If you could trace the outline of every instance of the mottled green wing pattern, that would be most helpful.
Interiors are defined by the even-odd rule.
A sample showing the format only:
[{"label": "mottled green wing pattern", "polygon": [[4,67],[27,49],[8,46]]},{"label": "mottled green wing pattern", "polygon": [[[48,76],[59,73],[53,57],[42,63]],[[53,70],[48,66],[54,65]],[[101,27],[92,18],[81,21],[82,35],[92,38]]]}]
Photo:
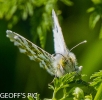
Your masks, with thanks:
[{"label": "mottled green wing pattern", "polygon": [[27,55],[31,60],[38,61],[40,64],[40,66],[47,70],[51,75],[55,75],[55,71],[53,65],[52,65],[54,61],[54,59],[52,55],[42,49],[31,42],[25,38],[16,33],[9,30],[7,30],[6,33],[7,33],[7,37],[11,39],[9,40],[15,43],[14,44],[16,47],[17,45],[21,53],[23,53]]}]

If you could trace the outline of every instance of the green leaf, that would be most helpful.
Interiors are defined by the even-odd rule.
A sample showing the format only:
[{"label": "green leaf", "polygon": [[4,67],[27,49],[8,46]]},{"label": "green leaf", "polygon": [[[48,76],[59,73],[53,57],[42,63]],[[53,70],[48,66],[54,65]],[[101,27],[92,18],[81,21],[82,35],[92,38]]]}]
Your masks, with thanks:
[{"label": "green leaf", "polygon": [[28,98],[28,100],[33,100],[35,99],[31,96],[30,96],[26,98]]},{"label": "green leaf", "polygon": [[73,2],[69,0],[61,0],[62,2],[69,6],[72,6],[73,4]]},{"label": "green leaf", "polygon": [[27,8],[25,7],[23,12],[22,15],[22,19],[25,20],[26,20],[28,15]]},{"label": "green leaf", "polygon": [[87,10],[88,14],[89,13],[94,11],[95,9],[95,7],[92,7]]},{"label": "green leaf", "polygon": [[100,17],[100,15],[96,12],[95,12],[90,15],[89,24],[90,28],[92,28],[93,29],[98,21],[99,21]]},{"label": "green leaf", "polygon": [[54,87],[52,85],[48,84],[49,87],[47,88],[54,90]]},{"label": "green leaf", "polygon": [[26,97],[29,99],[27,100],[41,100],[39,96],[41,96],[37,93],[35,93],[34,97],[30,96]]},{"label": "green leaf", "polygon": [[74,98],[72,99],[77,100],[81,100],[82,99],[83,100],[84,98],[84,93],[82,89],[78,87],[77,86],[73,92]]},{"label": "green leaf", "polygon": [[66,88],[70,86],[69,83],[72,82],[75,76],[75,75],[74,71],[73,73],[68,73],[65,75],[59,78],[56,78],[53,80],[54,84],[53,88],[54,90],[52,100],[58,99],[63,100],[65,100],[66,97],[67,99],[69,92],[65,92],[68,90]]},{"label": "green leaf", "polygon": [[64,86],[68,85],[68,83],[72,82],[74,79],[75,75],[74,71],[73,73],[67,73],[67,74],[63,76],[58,79],[59,78],[55,78],[54,82],[54,86],[60,88],[58,87],[62,88]]},{"label": "green leaf", "polygon": [[[76,72],[71,72],[73,73],[68,73],[65,75],[59,78],[55,78],[53,82],[54,82],[54,86],[53,90],[54,88],[53,97],[52,99],[54,100],[55,99],[66,100],[64,99],[68,100],[66,99],[70,98],[70,96],[73,91],[73,90],[77,85],[76,86],[77,83],[75,83],[79,78],[77,77],[80,77],[76,75]],[[76,84],[72,85],[74,84],[72,83],[74,83]],[[72,99],[72,96],[71,97]]]},{"label": "green leaf", "polygon": [[29,2],[27,2],[27,7],[29,14],[29,15],[33,15],[33,5]]},{"label": "green leaf", "polygon": [[93,100],[92,97],[91,93],[90,95],[85,96],[85,99],[83,100]]},{"label": "green leaf", "polygon": [[91,82],[90,86],[94,86],[95,89],[98,90],[100,85],[102,82],[102,70],[98,72],[97,72],[90,77],[92,80],[93,78],[93,82]]},{"label": "green leaf", "polygon": [[[37,32],[39,36],[41,47],[44,48],[45,47],[46,35],[46,31],[45,33],[42,27],[42,26],[39,25],[38,29],[37,27]],[[43,32],[43,33],[42,34],[42,32]]]},{"label": "green leaf", "polygon": [[93,0],[91,1],[95,4],[101,4],[102,2],[102,0]]}]

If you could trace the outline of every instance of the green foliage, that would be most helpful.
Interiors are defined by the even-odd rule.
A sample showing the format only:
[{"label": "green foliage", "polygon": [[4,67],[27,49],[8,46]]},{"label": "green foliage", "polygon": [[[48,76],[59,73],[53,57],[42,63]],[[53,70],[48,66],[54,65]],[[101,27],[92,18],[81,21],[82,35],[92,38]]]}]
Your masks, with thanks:
[{"label": "green foliage", "polygon": [[[31,28],[30,30],[33,36],[33,41],[34,43],[39,36],[41,47],[44,48],[46,42],[46,38],[48,31],[51,27],[52,23],[51,25],[51,13],[52,9],[58,9],[58,8],[57,4],[58,0],[31,0],[27,1],[21,0],[11,0],[9,3],[9,0],[3,1],[5,0],[0,0],[0,19],[6,18],[4,19],[8,20],[8,28],[13,28],[13,26],[17,24],[21,19],[26,20],[30,15],[29,25],[30,23]],[[87,11],[91,13],[89,21],[89,26],[92,28],[94,28],[96,24],[102,17],[102,1],[100,0],[92,0],[92,1],[94,5],[94,6],[89,8]],[[60,1],[69,6],[72,6],[73,4],[74,3],[70,0],[60,0]],[[100,28],[100,38],[102,38],[102,32],[101,30],[102,28]]]},{"label": "green foliage", "polygon": [[[92,28],[93,29],[98,21],[102,19],[102,0],[92,0],[92,1],[94,4],[94,6],[89,8],[87,11],[87,12],[91,13],[89,20],[89,24],[90,28]],[[102,33],[100,28],[100,38],[102,38]],[[102,27],[102,26],[101,25],[101,27]]]},{"label": "green foliage", "polygon": [[[52,89],[53,91],[53,95],[51,99],[47,99],[47,98],[43,100],[101,100],[102,98],[102,70],[98,72],[97,72],[90,77],[90,78],[94,80],[91,82],[90,83],[90,84],[82,80],[81,81],[81,77],[77,75],[77,77],[75,72],[74,72],[67,74],[59,78],[54,78],[53,83],[53,85],[49,84],[49,89]],[[29,100],[32,100],[30,97]],[[38,100],[40,99],[35,99]],[[38,96],[39,98],[39,95]]]},{"label": "green foliage", "polygon": [[[25,20],[30,16],[30,23],[31,29],[30,29],[33,36],[34,36],[33,41],[34,43],[36,40],[38,36],[40,40],[41,47],[44,48],[46,40],[46,36],[48,32],[49,28],[51,28],[51,13],[52,9],[56,8],[57,10],[57,4],[58,0],[31,0],[27,1],[21,0],[14,0],[8,1],[10,0],[3,1],[5,0],[0,0],[0,19],[4,18],[4,16],[7,21],[8,19],[8,28],[10,28],[10,29],[15,25],[22,19]],[[73,3],[69,0],[59,0],[61,1],[67,5],[72,5]]]},{"label": "green foliage", "polygon": [[19,0],[18,1],[14,0],[8,1],[10,0],[3,1],[5,0],[1,0],[0,3],[0,10],[1,8],[0,14],[0,18],[1,18],[5,17],[7,21],[8,19],[9,21],[8,27],[11,28],[13,27],[13,25],[17,24],[17,23],[22,17],[23,20],[27,19],[28,15],[32,16],[33,15],[33,11],[35,3],[33,0],[29,1]]},{"label": "green foliage", "polygon": [[100,15],[96,12],[94,12],[90,15],[89,24],[91,28],[94,28],[97,22],[99,21],[100,17]]},{"label": "green foliage", "polygon": [[37,92],[35,96],[37,97],[28,96],[28,100],[41,100],[39,96],[40,96]]},{"label": "green foliage", "polygon": [[[101,100],[102,98],[102,71],[101,71],[99,72],[98,72],[92,75],[91,78],[92,80],[93,78],[93,82],[90,82],[90,84],[82,80],[81,77],[74,72],[67,74],[59,78],[54,78],[53,82],[52,80],[53,84],[54,85],[49,84],[49,89],[53,90],[53,95],[51,99],[47,99],[47,98],[43,100]],[[38,94],[38,99],[35,100],[40,100],[39,97],[39,96]],[[33,100],[30,96],[29,100]]]},{"label": "green foliage", "polygon": [[[89,78],[93,79],[92,83],[91,81],[90,84],[82,80],[81,77],[74,72],[68,74],[68,73],[65,75],[59,78],[54,78],[54,79],[50,85],[49,83],[49,89],[53,90],[53,95],[51,99],[46,98],[43,100],[101,100],[102,98],[102,69],[101,71],[94,74]],[[38,98],[34,99],[31,97],[27,98],[30,100],[40,100],[39,95],[38,93],[37,95],[37,97]],[[53,86],[52,84],[53,82]]]},{"label": "green foliage", "polygon": [[[62,100],[66,98],[67,98],[68,94],[66,90],[67,87],[69,87],[69,84],[68,83],[72,82],[74,77],[75,73],[69,73],[71,74],[66,74],[66,75],[58,79],[59,78],[56,78],[52,81],[54,81],[54,87],[51,85],[49,85],[50,90],[51,89],[54,89],[53,92],[54,90],[52,100],[54,100],[59,99],[59,98],[59,94],[58,97],[56,97],[58,92],[61,92],[60,95],[61,93],[62,97],[60,99],[62,99]],[[61,90],[62,91],[60,91],[60,90]]]},{"label": "green foliage", "polygon": [[102,83],[101,83],[97,91],[97,93],[94,99],[95,100],[101,100],[102,98]]},{"label": "green foliage", "polygon": [[95,100],[101,100],[102,98],[102,70],[98,72],[97,72],[90,77],[92,80],[93,78],[93,82],[91,82],[90,86],[93,86],[97,91],[96,95],[94,99]]},{"label": "green foliage", "polygon": [[73,4],[73,2],[69,0],[61,0],[62,2],[69,6],[72,6]]},{"label": "green foliage", "polygon": [[94,4],[94,6],[89,8],[87,11],[87,12],[91,13],[89,21],[89,24],[91,28],[94,28],[96,24],[100,19],[101,17],[102,19],[102,1],[100,0],[92,0]]},{"label": "green foliage", "polygon": [[30,97],[29,95],[28,100],[34,100],[34,99],[31,95]]},{"label": "green foliage", "polygon": [[89,86],[89,84],[84,81],[83,82],[80,78],[80,76],[76,76],[76,73],[74,72],[72,73],[70,73],[65,75],[60,78],[54,78],[53,83],[53,85],[49,84],[49,88],[53,90],[53,95],[51,99],[43,99],[46,100],[73,100],[71,99],[76,100],[92,100],[93,95],[92,91],[95,89],[91,89],[93,88]]},{"label": "green foliage", "polygon": [[84,96],[84,92],[81,88],[77,87],[76,87],[73,93],[74,97],[73,100],[92,100],[92,95],[88,95]]},{"label": "green foliage", "polygon": [[102,82],[102,70],[98,72],[97,72],[90,77],[92,80],[93,78],[93,82],[91,82],[91,86],[95,86],[94,87],[97,91]]}]

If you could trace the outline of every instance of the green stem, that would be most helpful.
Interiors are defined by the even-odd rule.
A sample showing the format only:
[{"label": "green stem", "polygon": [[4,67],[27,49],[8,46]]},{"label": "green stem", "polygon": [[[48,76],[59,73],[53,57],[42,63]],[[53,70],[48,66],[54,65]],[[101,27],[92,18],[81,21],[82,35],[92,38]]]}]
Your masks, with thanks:
[{"label": "green stem", "polygon": [[97,93],[94,99],[95,100],[101,100],[102,98],[102,82],[98,89]]},{"label": "green stem", "polygon": [[57,91],[61,90],[59,89],[61,88],[55,88],[54,91],[52,100],[57,100],[55,96],[56,96]]}]

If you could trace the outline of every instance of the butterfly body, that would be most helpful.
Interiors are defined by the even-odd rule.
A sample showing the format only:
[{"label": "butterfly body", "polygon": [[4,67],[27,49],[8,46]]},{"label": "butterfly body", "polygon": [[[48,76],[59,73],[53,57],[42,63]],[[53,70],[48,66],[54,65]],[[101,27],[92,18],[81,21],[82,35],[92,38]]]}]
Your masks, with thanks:
[{"label": "butterfly body", "polygon": [[42,49],[25,38],[18,34],[9,30],[6,31],[8,39],[9,37],[11,41],[15,43],[13,44],[19,47],[20,52],[25,54],[32,60],[39,62],[40,66],[45,69],[47,70],[47,72],[58,77],[60,77],[67,73],[69,73],[75,71],[80,74],[82,67],[78,67],[77,64],[75,55],[67,49],[66,44],[65,44],[61,29],[59,25],[57,17],[53,9],[52,12],[52,16],[54,24],[53,29],[54,44],[55,54],[52,54],[52,55]]},{"label": "butterfly body", "polygon": [[69,55],[64,56],[64,53],[63,55],[58,53],[58,55],[57,53],[55,57],[54,55],[55,61],[53,62],[53,66],[57,67],[56,68],[56,72],[55,73],[57,77],[59,77],[67,73],[69,73],[73,71],[77,71],[78,70],[76,66],[77,66],[76,58],[74,54],[70,52],[69,51]]}]

